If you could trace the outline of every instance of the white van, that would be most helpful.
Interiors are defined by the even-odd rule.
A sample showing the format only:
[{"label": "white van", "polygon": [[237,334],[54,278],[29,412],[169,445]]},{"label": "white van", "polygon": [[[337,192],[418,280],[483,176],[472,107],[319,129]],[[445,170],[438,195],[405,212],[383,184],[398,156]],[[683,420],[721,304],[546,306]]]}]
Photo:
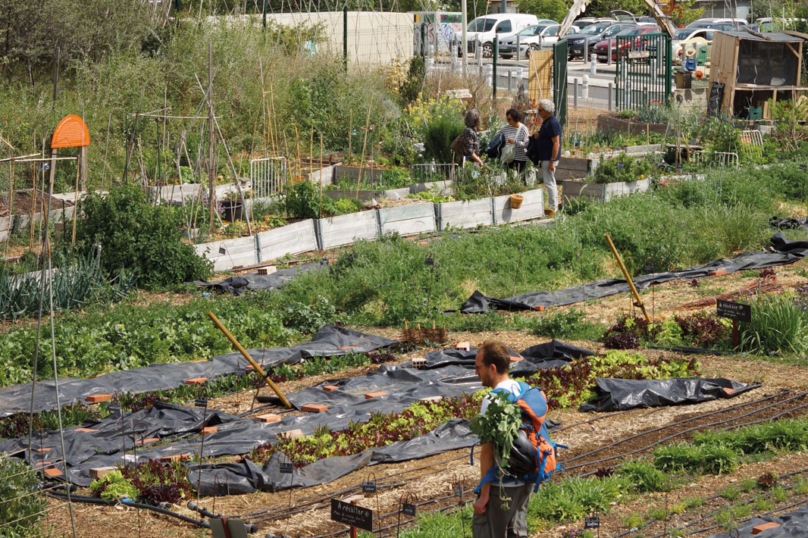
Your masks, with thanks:
[{"label": "white van", "polygon": [[[482,46],[483,56],[490,58],[493,54],[493,44],[495,39],[508,35],[514,34],[528,27],[538,25],[538,19],[535,15],[506,13],[499,13],[479,17],[471,21],[467,29],[468,53],[474,53],[477,42]],[[461,40],[461,32],[456,33],[456,39]],[[462,45],[459,44],[458,49],[462,55]]]}]

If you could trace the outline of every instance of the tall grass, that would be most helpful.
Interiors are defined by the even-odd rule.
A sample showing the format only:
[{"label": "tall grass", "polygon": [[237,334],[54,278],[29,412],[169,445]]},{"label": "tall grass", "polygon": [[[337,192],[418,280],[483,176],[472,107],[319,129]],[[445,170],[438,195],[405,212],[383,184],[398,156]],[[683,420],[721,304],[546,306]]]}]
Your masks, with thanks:
[{"label": "tall grass", "polygon": [[[705,263],[720,257],[731,257],[735,251],[765,247],[771,235],[767,219],[776,212],[778,201],[794,199],[797,165],[767,170],[765,177],[757,173],[717,171],[702,181],[690,181],[654,192],[616,199],[608,204],[586,204],[573,216],[561,216],[553,227],[519,227],[487,230],[479,233],[459,233],[431,241],[428,249],[393,236],[374,243],[357,243],[353,248],[354,257],[343,257],[329,272],[307,273],[286,286],[281,292],[285,299],[307,304],[322,296],[357,323],[392,326],[433,317],[448,309],[456,309],[476,288],[488,296],[504,297],[526,292],[564,288],[601,278],[620,277],[603,237],[608,231],[633,274],[639,274],[650,259],[656,272]],[[487,318],[481,326],[499,324]],[[429,256],[437,265],[424,263]]]},{"label": "tall grass", "polygon": [[790,353],[804,355],[808,350],[808,314],[795,307],[793,296],[785,295],[770,295],[757,298],[751,302],[752,314],[752,322],[739,324],[741,349],[754,353],[767,354],[771,353],[775,354]]}]

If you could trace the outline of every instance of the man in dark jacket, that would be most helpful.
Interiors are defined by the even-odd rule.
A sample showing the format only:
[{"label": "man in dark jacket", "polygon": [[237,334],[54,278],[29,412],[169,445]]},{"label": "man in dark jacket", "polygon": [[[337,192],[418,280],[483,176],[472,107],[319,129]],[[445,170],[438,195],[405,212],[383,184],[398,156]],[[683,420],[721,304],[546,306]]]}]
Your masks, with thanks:
[{"label": "man in dark jacket", "polygon": [[554,104],[551,100],[543,99],[538,102],[538,114],[541,119],[541,126],[538,132],[534,133],[528,148],[528,155],[536,166],[540,165],[543,171],[543,181],[548,194],[549,205],[554,215],[558,208],[558,193],[555,176],[555,172],[561,156],[561,143],[562,129],[559,121],[554,115]]}]

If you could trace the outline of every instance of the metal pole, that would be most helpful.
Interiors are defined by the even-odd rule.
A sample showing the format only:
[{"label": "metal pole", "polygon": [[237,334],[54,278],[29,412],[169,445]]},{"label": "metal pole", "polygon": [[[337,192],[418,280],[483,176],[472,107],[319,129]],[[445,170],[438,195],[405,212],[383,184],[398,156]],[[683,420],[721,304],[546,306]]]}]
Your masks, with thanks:
[{"label": "metal pole", "polygon": [[579,82],[577,78],[575,78],[574,81],[574,109],[578,109],[578,86]]},{"label": "metal pole", "polygon": [[612,42],[610,37],[608,44],[608,56],[607,63],[610,67],[612,64]]},{"label": "metal pole", "polygon": [[608,110],[611,111],[613,110],[613,96],[614,84],[613,82],[609,82],[608,89]]},{"label": "metal pole", "polygon": [[517,62],[521,61],[521,37],[520,33],[517,33],[516,40],[517,38],[516,44],[517,42],[516,58]]},{"label": "metal pole", "polygon": [[492,84],[492,100],[495,102],[497,94],[497,87],[498,83],[497,74],[497,67],[499,51],[498,44],[498,40],[495,36],[493,44],[493,61]]},{"label": "metal pole", "polygon": [[[266,29],[267,23],[267,0],[263,0],[263,28]],[[179,0],[177,0],[177,3],[179,3]]]},{"label": "metal pole", "polygon": [[348,61],[348,23],[347,19],[348,15],[348,10],[347,5],[343,9],[343,61],[345,70],[347,73]]},{"label": "metal pole", "polygon": [[272,381],[267,375],[260,365],[255,361],[231,333],[227,329],[215,315],[212,311],[207,311],[208,315],[215,325],[222,332],[253,367],[258,374],[262,376],[270,387],[276,394],[282,402],[288,408],[292,408],[291,404],[285,396]]},{"label": "metal pole", "polygon": [[426,56],[426,23],[421,22],[421,58],[427,57]]},{"label": "metal pole", "polygon": [[212,236],[214,232],[215,202],[216,195],[215,188],[215,170],[214,166],[215,148],[214,115],[213,109],[212,88],[213,73],[212,70],[212,42],[209,42],[209,70],[208,101],[209,117],[208,122],[209,131],[208,135],[209,157],[208,166],[209,182],[209,232]]},{"label": "metal pole", "polygon": [[513,70],[509,70],[508,73],[508,92],[511,93],[513,92]]},{"label": "metal pole", "polygon": [[467,16],[467,0],[461,0],[461,18],[462,16],[461,25],[462,29],[461,36],[462,41],[461,46],[463,58],[462,63],[462,74],[463,78],[467,78],[467,57],[468,53],[467,44],[467,27],[468,23]]}]

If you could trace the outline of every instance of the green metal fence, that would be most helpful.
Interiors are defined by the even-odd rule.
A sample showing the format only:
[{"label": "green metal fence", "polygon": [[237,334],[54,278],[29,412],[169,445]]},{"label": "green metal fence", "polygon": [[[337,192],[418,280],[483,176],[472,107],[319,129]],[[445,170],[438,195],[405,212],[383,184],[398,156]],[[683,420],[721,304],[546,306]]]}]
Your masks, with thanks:
[{"label": "green metal fence", "polygon": [[555,115],[563,127],[567,125],[567,108],[568,94],[567,83],[568,75],[567,71],[568,51],[568,43],[566,38],[557,42],[553,47],[553,97],[555,108]]},{"label": "green metal fence", "polygon": [[672,49],[670,36],[663,33],[654,33],[641,35],[617,36],[611,54],[616,63],[616,85],[615,102],[617,110],[644,108],[668,103],[672,92]]}]

